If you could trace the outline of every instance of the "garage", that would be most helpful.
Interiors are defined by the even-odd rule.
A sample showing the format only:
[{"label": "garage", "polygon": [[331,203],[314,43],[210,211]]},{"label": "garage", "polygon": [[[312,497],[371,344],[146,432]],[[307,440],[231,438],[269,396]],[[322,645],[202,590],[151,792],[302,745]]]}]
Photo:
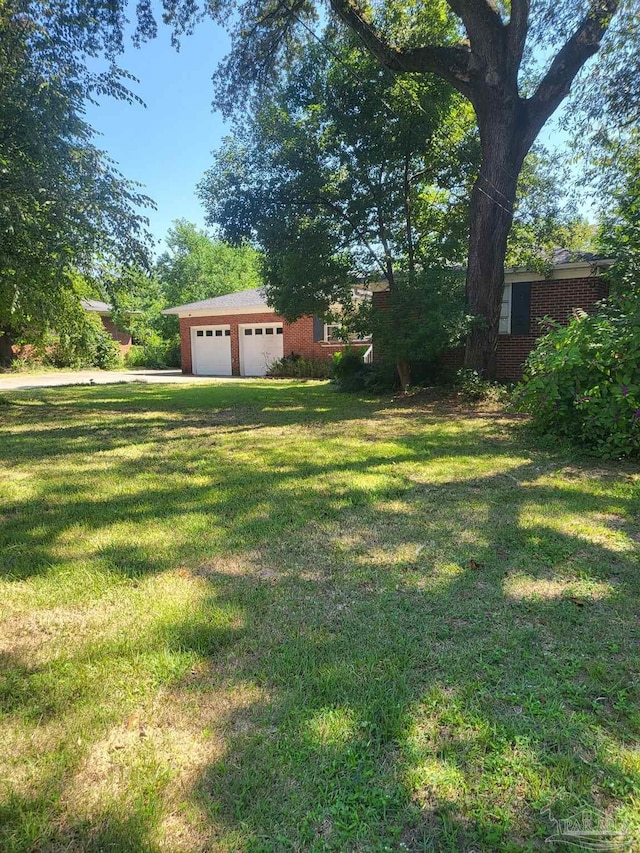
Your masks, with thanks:
[{"label": "garage", "polygon": [[283,357],[283,327],[281,323],[269,323],[265,324],[243,324],[239,326],[240,374],[246,376],[264,376],[272,362]]},{"label": "garage", "polygon": [[232,376],[231,341],[230,325],[218,326],[213,326],[196,326],[191,328],[191,337],[193,368],[193,373],[197,375],[226,376]]}]

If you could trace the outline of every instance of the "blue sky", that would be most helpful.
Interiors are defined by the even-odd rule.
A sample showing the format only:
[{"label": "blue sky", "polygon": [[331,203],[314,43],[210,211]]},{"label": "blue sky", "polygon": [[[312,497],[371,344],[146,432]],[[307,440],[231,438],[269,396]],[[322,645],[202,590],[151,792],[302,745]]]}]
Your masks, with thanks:
[{"label": "blue sky", "polygon": [[174,218],[182,217],[204,225],[204,212],[195,195],[196,184],[211,164],[211,152],[229,129],[211,106],[213,90],[211,76],[218,62],[228,51],[229,44],[227,34],[209,20],[201,24],[193,35],[185,38],[180,53],[171,46],[169,29],[160,25],[158,37],[138,49],[130,45],[119,61],[119,65],[140,79],[140,83],[131,87],[145,102],[147,106],[131,105],[104,98],[98,107],[88,105],[87,120],[101,135],[95,140],[117,163],[125,177],[145,184],[145,191],[157,203],[157,210],[148,212],[152,234],[161,241]]}]

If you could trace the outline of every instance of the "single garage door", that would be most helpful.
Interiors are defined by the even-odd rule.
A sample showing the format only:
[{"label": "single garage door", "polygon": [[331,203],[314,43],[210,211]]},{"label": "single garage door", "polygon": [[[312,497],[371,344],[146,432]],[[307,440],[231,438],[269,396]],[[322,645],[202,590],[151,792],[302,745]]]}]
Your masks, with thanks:
[{"label": "single garage door", "polygon": [[200,326],[191,328],[192,358],[192,365],[193,373],[197,375],[228,376],[232,375],[230,326]]},{"label": "single garage door", "polygon": [[264,376],[272,362],[283,357],[283,329],[282,324],[254,324],[239,326],[240,352],[240,366],[241,374],[245,376]]}]

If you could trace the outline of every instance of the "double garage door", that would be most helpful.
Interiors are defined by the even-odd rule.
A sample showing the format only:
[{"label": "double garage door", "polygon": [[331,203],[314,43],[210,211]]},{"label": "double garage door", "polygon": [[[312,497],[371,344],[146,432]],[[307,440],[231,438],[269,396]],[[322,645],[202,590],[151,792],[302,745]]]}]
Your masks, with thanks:
[{"label": "double garage door", "polygon": [[[240,365],[240,374],[246,376],[264,376],[271,363],[283,357],[283,324],[271,324],[247,324],[238,326]],[[192,368],[195,375],[232,376],[231,329],[229,325],[192,327],[191,332],[192,356]]]}]

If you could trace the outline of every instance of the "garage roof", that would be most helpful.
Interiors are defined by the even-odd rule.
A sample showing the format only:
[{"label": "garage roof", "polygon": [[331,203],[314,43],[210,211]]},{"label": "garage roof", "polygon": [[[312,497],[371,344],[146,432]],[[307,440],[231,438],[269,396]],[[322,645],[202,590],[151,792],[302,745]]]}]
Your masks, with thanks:
[{"label": "garage roof", "polygon": [[267,304],[265,295],[261,287],[247,290],[239,291],[183,305],[167,308],[161,312],[166,315],[179,314],[187,312],[209,309],[217,310],[226,309],[232,312],[239,309],[254,308],[263,308],[271,310]]}]

